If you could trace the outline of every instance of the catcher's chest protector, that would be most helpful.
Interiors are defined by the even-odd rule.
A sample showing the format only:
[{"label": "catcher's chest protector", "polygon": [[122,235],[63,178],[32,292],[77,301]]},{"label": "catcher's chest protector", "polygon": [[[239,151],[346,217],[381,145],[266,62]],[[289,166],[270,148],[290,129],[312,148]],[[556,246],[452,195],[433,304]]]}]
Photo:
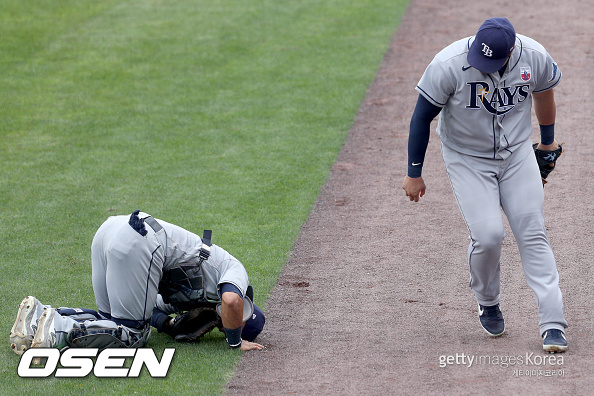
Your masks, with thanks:
[{"label": "catcher's chest protector", "polygon": [[203,243],[200,253],[200,262],[196,265],[182,265],[163,270],[163,276],[159,284],[159,292],[162,296],[165,303],[172,304],[179,308],[186,309],[193,308],[199,303],[207,302],[204,289],[204,275],[202,267],[202,262],[210,257],[211,235],[211,230],[205,230],[204,235],[202,239]]},{"label": "catcher's chest protector", "polygon": [[193,303],[206,301],[204,290],[204,276],[202,266],[186,265],[188,266],[180,266],[165,270],[159,286],[159,292],[162,296],[165,303],[172,304],[180,308],[185,305],[194,305]]}]

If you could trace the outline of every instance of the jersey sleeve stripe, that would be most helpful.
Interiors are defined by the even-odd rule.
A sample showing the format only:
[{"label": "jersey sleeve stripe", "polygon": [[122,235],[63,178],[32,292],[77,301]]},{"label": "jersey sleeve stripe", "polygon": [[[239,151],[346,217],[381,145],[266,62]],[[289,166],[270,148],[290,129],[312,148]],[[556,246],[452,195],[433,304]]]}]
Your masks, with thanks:
[{"label": "jersey sleeve stripe", "polygon": [[441,103],[437,101],[433,98],[424,90],[421,87],[417,86],[416,88],[424,97],[435,105],[440,107],[444,107],[445,105],[445,103]]}]

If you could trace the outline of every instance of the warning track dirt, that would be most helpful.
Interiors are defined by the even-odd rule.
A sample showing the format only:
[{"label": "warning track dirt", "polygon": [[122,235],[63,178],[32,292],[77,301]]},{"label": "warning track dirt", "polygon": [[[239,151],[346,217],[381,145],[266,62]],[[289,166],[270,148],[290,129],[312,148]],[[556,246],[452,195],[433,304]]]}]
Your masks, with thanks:
[{"label": "warning track dirt", "polygon": [[[267,326],[259,339],[268,348],[262,352],[244,354],[235,376],[227,386],[228,395],[331,394],[350,395],[405,394],[513,394],[586,394],[594,385],[592,366],[594,360],[592,264],[594,193],[592,154],[594,143],[590,129],[593,124],[592,104],[594,3],[585,0],[501,2],[412,0],[354,123],[345,144],[298,240],[274,291],[266,304]],[[472,35],[485,19],[502,15],[510,19],[518,33],[534,38],[545,46],[563,71],[563,81],[555,90],[557,105],[556,139],[565,142],[564,154],[545,189],[545,216],[551,244],[556,255],[568,323],[569,351],[552,363],[542,351],[534,296],[524,280],[518,250],[508,225],[502,260],[502,308],[506,321],[506,335],[494,339],[487,336],[479,325],[474,298],[468,286],[467,231],[453,197],[440,153],[438,136],[432,132],[423,175],[428,191],[420,203],[410,203],[401,188],[406,168],[408,126],[417,95],[414,88],[426,66],[437,52],[458,38]],[[473,357],[476,364],[456,364],[460,356]]]}]

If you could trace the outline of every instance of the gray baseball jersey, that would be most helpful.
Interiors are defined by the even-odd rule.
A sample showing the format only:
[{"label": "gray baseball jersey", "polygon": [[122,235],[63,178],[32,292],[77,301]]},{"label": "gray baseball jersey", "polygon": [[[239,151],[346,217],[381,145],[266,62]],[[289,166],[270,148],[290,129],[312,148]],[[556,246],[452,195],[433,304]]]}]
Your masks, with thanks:
[{"label": "gray baseball jersey", "polygon": [[500,265],[501,247],[505,234],[501,210],[505,212],[517,241],[527,281],[535,293],[539,308],[541,334],[552,328],[562,330],[566,327],[555,259],[547,237],[543,214],[544,194],[539,171],[531,145],[532,122],[531,118],[532,94],[546,91],[556,86],[561,80],[561,72],[552,58],[538,42],[517,34],[515,47],[503,72],[485,74],[468,64],[467,55],[475,36],[469,37],[455,42],[437,54],[424,73],[415,89],[434,105],[442,108],[437,128],[442,144],[442,153],[453,191],[464,219],[469,229],[471,241],[468,250],[470,285],[478,303],[485,306],[497,305],[500,300]]},{"label": "gray baseball jersey", "polygon": [[[30,311],[26,314],[31,323],[38,323],[43,336],[32,340],[45,347],[84,346],[100,347],[117,345],[132,347],[143,347],[150,337],[149,320],[157,303],[159,286],[164,270],[170,267],[200,265],[199,253],[203,245],[200,237],[180,227],[158,219],[158,224],[147,220],[145,225],[139,218],[144,219],[150,215],[134,212],[134,227],[129,223],[131,216],[114,216],[107,219],[98,229],[92,243],[92,281],[99,315],[94,310],[62,307],[58,309],[42,304],[35,298],[30,296],[23,300],[10,336],[15,352],[22,352],[25,345],[22,340],[32,333],[22,326],[25,320],[19,320],[25,307]],[[242,264],[222,248],[212,244],[209,257],[201,263],[204,294],[210,301],[219,301],[219,284],[231,283],[245,296],[249,283],[248,276]],[[159,299],[162,306],[163,300]]]},{"label": "gray baseball jersey", "polygon": [[506,159],[514,149],[529,138],[532,130],[531,117],[532,93],[542,92],[554,87],[560,82],[562,75],[557,65],[542,45],[528,37],[517,34],[516,45],[505,72],[501,77],[498,73],[485,74],[469,65],[467,61],[467,54],[475,36],[456,41],[437,54],[426,70],[418,84],[417,91],[433,104],[442,108],[438,124],[437,131],[443,144],[460,153],[481,157]]},{"label": "gray baseball jersey", "polygon": [[[150,226],[146,226],[147,234],[143,237],[128,224],[129,216],[111,216],[101,226],[94,237],[92,245],[92,281],[98,309],[102,313],[107,313],[113,318],[143,322],[150,318],[157,301],[158,287],[164,269],[183,264],[198,264],[202,240],[198,235],[162,220],[157,220],[163,229],[155,232]],[[212,300],[219,301],[218,288],[221,283],[232,283],[245,295],[249,282],[246,270],[239,261],[223,249],[213,244],[209,258],[203,262],[205,296]],[[145,213],[139,213],[141,219],[149,216]]]}]

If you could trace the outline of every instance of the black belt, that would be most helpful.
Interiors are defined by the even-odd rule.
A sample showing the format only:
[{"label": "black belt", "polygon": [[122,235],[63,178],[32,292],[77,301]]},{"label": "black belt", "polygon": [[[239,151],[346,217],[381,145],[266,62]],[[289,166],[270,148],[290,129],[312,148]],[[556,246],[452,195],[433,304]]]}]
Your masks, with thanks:
[{"label": "black belt", "polygon": [[148,322],[148,320],[135,320],[121,319],[113,317],[109,314],[105,312],[101,311],[99,311],[100,315],[107,319],[112,321],[119,325],[121,325],[125,326],[129,328],[139,329],[143,329],[146,325]]}]

